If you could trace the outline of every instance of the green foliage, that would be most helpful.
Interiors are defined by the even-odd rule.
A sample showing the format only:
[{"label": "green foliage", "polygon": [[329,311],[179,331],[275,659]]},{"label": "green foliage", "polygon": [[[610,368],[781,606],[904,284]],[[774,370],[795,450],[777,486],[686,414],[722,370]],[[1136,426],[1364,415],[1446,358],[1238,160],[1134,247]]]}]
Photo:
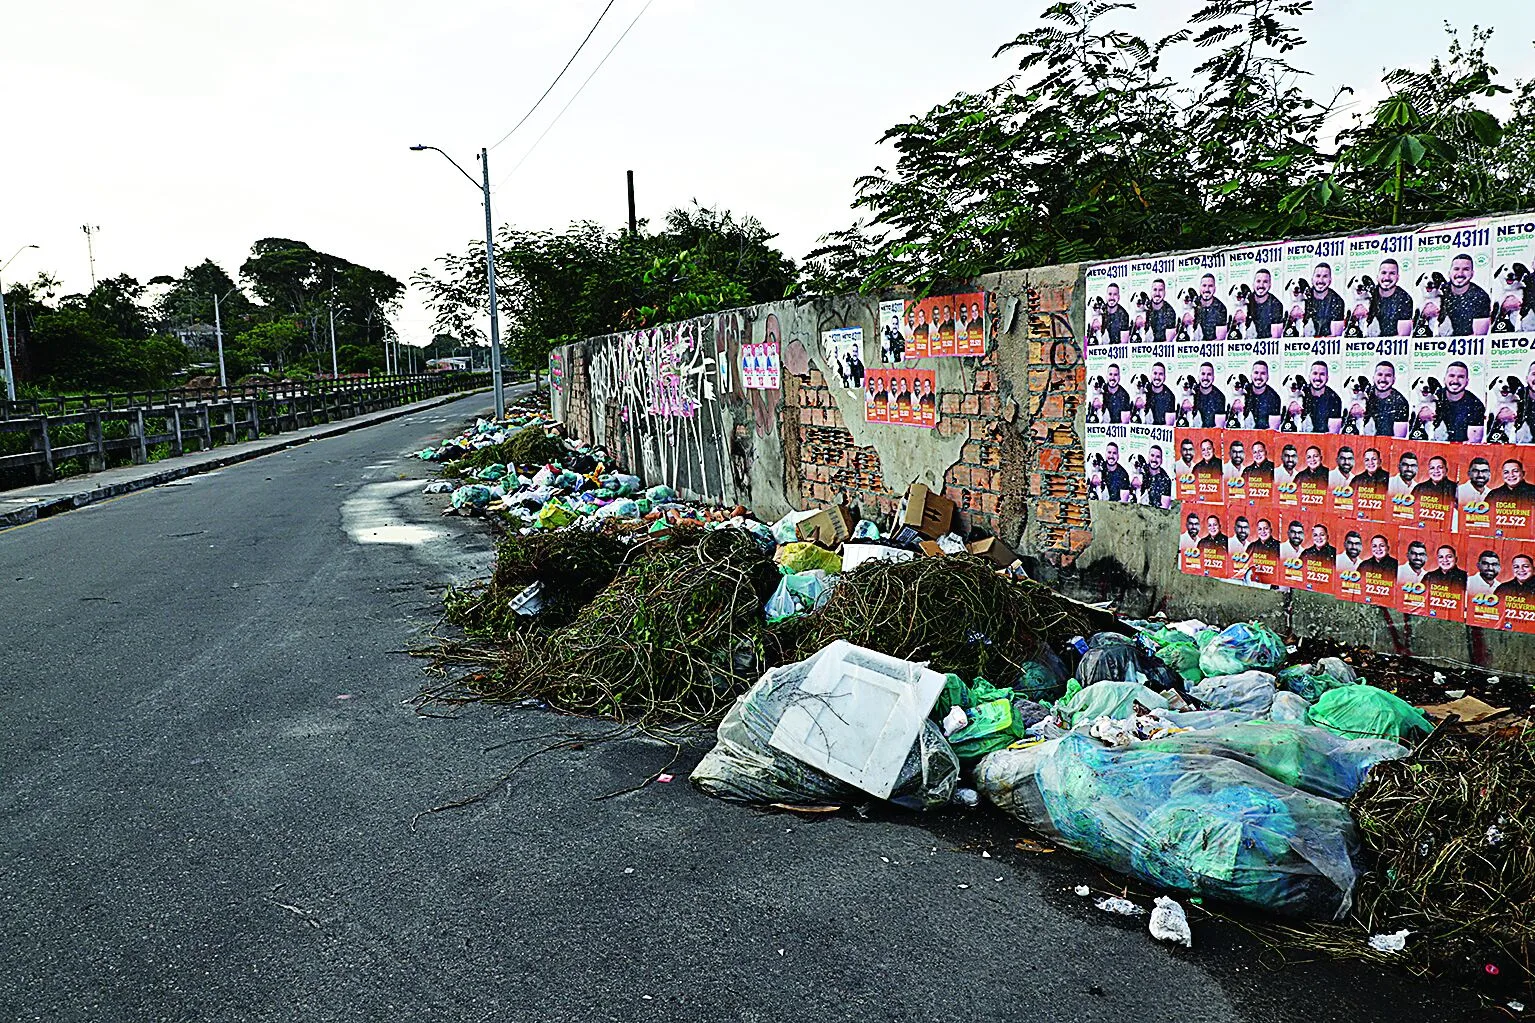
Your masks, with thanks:
[{"label": "green foliage", "polygon": [[285,365],[307,338],[307,333],[293,321],[275,320],[258,324],[235,337],[225,348],[226,364],[231,375],[242,376],[265,366],[281,373]]},{"label": "green foliage", "polygon": [[30,356],[36,375],[50,381],[57,388],[92,390],[127,389],[163,386],[188,362],[185,348],[176,340],[161,334],[134,341],[117,336],[110,326],[76,304],[36,315],[31,332]]},{"label": "green foliage", "polygon": [[1305,72],[1289,62],[1306,38],[1299,22],[1314,9],[1311,0],[1207,0],[1182,29],[1150,40],[1115,26],[1132,4],[1082,0],[1050,4],[1036,25],[998,49],[1018,58],[1017,73],[983,93],[963,93],[884,133],[897,161],[855,181],[856,224],[826,236],[806,262],[807,287],[820,291],[922,288],[986,271],[1513,210],[1535,203],[1530,129],[1535,128],[1535,93],[1528,82],[1517,85],[1514,115],[1505,126],[1481,104],[1507,90],[1485,58],[1488,31],[1474,29],[1465,42],[1451,29],[1446,55],[1424,71],[1394,70],[1382,79],[1392,94],[1372,112],[1356,114],[1328,149],[1341,95],[1315,96],[1302,88]]},{"label": "green foliage", "polygon": [[[503,226],[496,241],[497,292],[503,323],[503,344],[509,361],[523,369],[543,365],[552,344],[655,323],[674,321],[734,306],[783,298],[797,282],[796,266],[770,243],[775,236],[754,219],[699,206],[669,213],[662,231],[616,232],[592,222],[577,222],[562,230],[526,231]],[[439,334],[483,344],[482,320],[489,314],[483,244],[438,259],[438,269],[422,269],[411,280],[425,291]]]}]

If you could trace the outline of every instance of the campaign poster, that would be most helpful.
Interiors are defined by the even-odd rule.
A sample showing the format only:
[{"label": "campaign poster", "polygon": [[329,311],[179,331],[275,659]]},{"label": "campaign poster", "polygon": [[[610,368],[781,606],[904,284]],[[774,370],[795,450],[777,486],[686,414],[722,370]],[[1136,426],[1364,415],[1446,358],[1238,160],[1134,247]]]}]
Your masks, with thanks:
[{"label": "campaign poster", "polygon": [[1290,515],[1299,510],[1299,484],[1296,478],[1301,468],[1300,459],[1304,438],[1296,435],[1280,434],[1274,436],[1272,443],[1278,450],[1275,472],[1274,493],[1274,503],[1280,515]]},{"label": "campaign poster", "polygon": [[1154,343],[1136,340],[1132,331],[1127,354],[1128,377],[1126,385],[1130,398],[1130,423],[1170,427],[1175,426],[1178,406],[1178,395],[1175,389],[1177,376],[1174,345],[1167,343]]},{"label": "campaign poster", "polygon": [[1503,541],[1500,546],[1500,552],[1512,578],[1499,586],[1497,590],[1502,616],[1502,627],[1507,630],[1526,633],[1535,633],[1535,548],[1523,542]]},{"label": "campaign poster", "polygon": [[1343,424],[1344,404],[1341,392],[1342,339],[1334,337],[1308,337],[1283,341],[1283,358],[1285,362],[1286,386],[1283,395],[1281,430],[1292,429],[1297,432],[1314,434],[1341,433]]},{"label": "campaign poster", "polygon": [[761,388],[767,390],[781,390],[781,347],[779,341],[773,340],[762,345],[763,351],[763,370],[760,382]]},{"label": "campaign poster", "polygon": [[1360,523],[1359,528],[1365,542],[1367,555],[1360,565],[1362,603],[1394,609],[1398,606],[1397,593],[1400,554],[1396,530],[1390,524],[1374,523]]},{"label": "campaign poster", "polygon": [[891,365],[904,360],[905,354],[912,342],[912,329],[915,323],[913,310],[908,320],[908,303],[902,300],[881,301],[878,306],[878,331],[880,342],[880,360],[882,365]]},{"label": "campaign poster", "polygon": [[1203,506],[1196,509],[1203,524],[1203,534],[1199,542],[1201,565],[1205,575],[1214,578],[1228,578],[1230,573],[1230,548],[1229,525],[1224,508]]},{"label": "campaign poster", "polygon": [[741,378],[745,388],[751,390],[759,388],[759,362],[758,345],[754,343],[740,345],[741,359]]},{"label": "campaign poster", "polygon": [[1281,375],[1281,342],[1273,338],[1227,340],[1224,344],[1224,368],[1220,378],[1225,389],[1227,405],[1226,427],[1245,430],[1279,430],[1281,418],[1281,397],[1277,389]]},{"label": "campaign poster", "polygon": [[1492,302],[1492,319],[1489,332],[1494,335],[1521,332],[1535,332],[1535,213],[1492,219],[1492,270],[1488,288]]},{"label": "campaign poster", "polygon": [[1429,547],[1430,563],[1422,581],[1425,588],[1423,613],[1429,617],[1456,622],[1464,622],[1466,618],[1466,595],[1468,576],[1464,565],[1463,538],[1451,534],[1426,531]]},{"label": "campaign poster", "polygon": [[1298,438],[1297,445],[1300,451],[1300,465],[1294,476],[1294,481],[1297,486],[1297,502],[1304,518],[1308,521],[1327,512],[1333,468],[1333,438],[1325,435],[1306,435]]},{"label": "campaign poster", "polygon": [[889,382],[889,422],[898,425],[911,425],[913,416],[913,400],[911,392],[911,370],[888,370],[886,375]]},{"label": "campaign poster", "polygon": [[1198,505],[1219,507],[1224,505],[1225,486],[1224,482],[1225,460],[1223,431],[1216,429],[1199,429],[1187,432],[1194,444],[1195,460],[1192,468],[1193,498]]},{"label": "campaign poster", "polygon": [[1335,564],[1336,587],[1335,593],[1340,599],[1356,602],[1363,602],[1363,565],[1370,555],[1366,547],[1366,536],[1369,527],[1352,519],[1340,519],[1333,517],[1334,528],[1342,535],[1337,538],[1337,554]]},{"label": "campaign poster", "polygon": [[1084,419],[1089,424],[1097,422],[1128,424],[1135,409],[1131,388],[1137,385],[1133,379],[1135,375],[1129,357],[1129,344],[1099,345],[1091,364],[1097,371],[1090,374],[1087,383],[1087,406]]},{"label": "campaign poster", "polygon": [[1297,512],[1283,515],[1284,529],[1279,552],[1279,586],[1303,591],[1306,587],[1304,553],[1310,545],[1309,535],[1306,524]]},{"label": "campaign poster", "polygon": [[1409,440],[1393,441],[1388,491],[1392,523],[1402,530],[1421,529],[1422,523],[1418,512],[1416,487],[1424,478],[1424,471],[1429,456],[1427,442]]},{"label": "campaign poster", "polygon": [[1530,483],[1529,472],[1535,465],[1535,448],[1519,446],[1486,449],[1493,476],[1487,498],[1491,529],[1494,536],[1514,540],[1535,540],[1535,484]]},{"label": "campaign poster", "polygon": [[1301,552],[1303,567],[1304,589],[1310,592],[1336,595],[1336,573],[1337,545],[1341,537],[1337,526],[1329,516],[1322,511],[1313,512],[1303,509],[1302,520],[1305,524],[1307,545]]},{"label": "campaign poster", "polygon": [[1332,449],[1332,454],[1325,508],[1329,514],[1342,520],[1357,520],[1357,514],[1353,479],[1359,472],[1363,447],[1362,438],[1347,436],[1327,437]]},{"label": "campaign poster", "polygon": [[[956,310],[955,323],[955,354],[962,357],[977,357],[986,355],[987,307],[985,292],[976,292],[954,296]],[[1119,319],[1126,325],[1120,336],[1122,341],[1128,341],[1128,313]],[[1120,300],[1120,311],[1124,310],[1122,294]]]},{"label": "campaign poster", "polygon": [[1183,513],[1184,526],[1179,535],[1179,565],[1181,573],[1193,575],[1204,575],[1202,551],[1199,545],[1204,536],[1203,521],[1198,509],[1191,505],[1185,505]]},{"label": "campaign poster", "polygon": [[1132,333],[1137,341],[1149,344],[1172,344],[1176,335],[1178,320],[1178,304],[1174,296],[1173,285],[1175,278],[1176,262],[1172,256],[1149,257],[1129,260],[1125,286],[1129,291],[1127,302],[1130,311]]},{"label": "campaign poster", "polygon": [[1169,427],[1132,424],[1129,428],[1129,447],[1131,451],[1131,483],[1135,493],[1135,503],[1168,511],[1172,507],[1175,485],[1171,469],[1175,458],[1174,431]]},{"label": "campaign poster", "polygon": [[958,347],[959,325],[958,318],[959,314],[956,296],[940,296],[931,300],[931,319],[937,323],[939,348],[935,351],[932,347],[932,340],[930,334],[929,356],[954,356],[959,354]]},{"label": "campaign poster", "polygon": [[1467,337],[1429,337],[1412,339],[1413,382],[1407,393],[1411,417],[1407,439],[1479,444],[1485,439],[1486,411],[1482,396],[1487,392],[1489,338],[1479,336]]},{"label": "campaign poster", "polygon": [[1484,336],[1490,332],[1492,320],[1491,296],[1487,289],[1493,276],[1493,247],[1491,222],[1484,220],[1463,221],[1420,229],[1415,238],[1417,305],[1413,331],[1413,337],[1459,337]]},{"label": "campaign poster", "polygon": [[1497,535],[1492,523],[1490,493],[1502,480],[1495,481],[1494,463],[1499,450],[1476,446],[1463,445],[1454,447],[1459,463],[1456,476],[1460,483],[1457,489],[1457,529],[1463,536],[1493,538]]},{"label": "campaign poster", "polygon": [[1229,314],[1228,341],[1277,341],[1283,332],[1287,308],[1279,293],[1284,277],[1284,243],[1275,242],[1264,245],[1236,247],[1224,250],[1226,261],[1223,291]]},{"label": "campaign poster", "polygon": [[1362,522],[1387,523],[1394,521],[1389,497],[1390,473],[1393,451],[1393,442],[1389,437],[1359,437],[1354,443],[1359,468],[1352,479],[1353,499],[1355,517]]},{"label": "campaign poster", "polygon": [[1456,476],[1461,461],[1456,445],[1426,442],[1419,446],[1419,479],[1412,489],[1418,522],[1421,528],[1440,533],[1451,533],[1456,531],[1459,480]]},{"label": "campaign poster", "polygon": [[1420,530],[1398,530],[1398,545],[1401,550],[1397,581],[1397,596],[1396,609],[1404,614],[1427,615],[1427,588],[1424,577],[1431,568],[1430,541],[1434,538]]},{"label": "campaign poster", "polygon": [[1271,509],[1267,510],[1254,508],[1249,512],[1253,525],[1253,539],[1248,545],[1248,579],[1256,585],[1275,586],[1280,584],[1280,526]]},{"label": "campaign poster", "polygon": [[899,365],[909,360],[924,358],[937,354],[941,346],[939,324],[931,320],[933,299],[909,300],[905,302],[905,320],[907,340],[903,348],[892,351],[890,361],[892,365]]},{"label": "campaign poster", "polygon": [[1250,445],[1259,434],[1255,431],[1224,430],[1222,434],[1223,447],[1222,472],[1222,503],[1230,508],[1247,507],[1249,502],[1246,486],[1249,477],[1244,472],[1248,468]]},{"label": "campaign poster", "polygon": [[1189,505],[1198,501],[1198,490],[1195,472],[1195,466],[1199,460],[1195,432],[1191,429],[1178,428],[1173,431],[1175,455],[1172,472],[1174,477],[1174,498]]},{"label": "campaign poster", "polygon": [[1411,336],[1414,317],[1415,247],[1416,231],[1399,231],[1350,236],[1347,242],[1347,275],[1342,291],[1346,303],[1345,337],[1367,337],[1398,338]]},{"label": "campaign poster", "polygon": [[1279,433],[1313,432],[1314,410],[1311,406],[1310,387],[1310,370],[1314,359],[1312,354],[1315,338],[1288,336],[1281,338],[1277,372],[1273,374],[1273,386],[1280,400]]},{"label": "campaign poster", "polygon": [[1241,469],[1247,506],[1265,513],[1272,511],[1277,501],[1275,492],[1276,470],[1274,443],[1277,435],[1267,430],[1237,431],[1245,446],[1246,463]]},{"label": "campaign poster", "polygon": [[860,326],[823,331],[821,335],[822,353],[828,368],[827,383],[835,383],[845,389],[862,389],[865,370],[863,359],[863,332]]},{"label": "campaign poster", "polygon": [[1127,503],[1131,498],[1131,483],[1129,470],[1124,461],[1124,450],[1128,442],[1129,427],[1115,424],[1087,425],[1087,474],[1090,499]]},{"label": "campaign poster", "polygon": [[1090,264],[1084,273],[1085,295],[1085,327],[1083,339],[1084,350],[1093,350],[1102,345],[1127,343],[1131,325],[1131,318],[1124,289],[1129,270],[1128,262]]},{"label": "campaign poster", "polygon": [[[883,369],[871,370],[866,373],[866,421],[870,423],[889,423],[889,376],[892,371]],[[1089,441],[1091,441],[1091,431],[1089,431]]]},{"label": "campaign poster", "polygon": [[1466,624],[1484,628],[1499,629],[1504,627],[1503,602],[1497,591],[1514,578],[1511,561],[1513,552],[1507,550],[1508,542],[1476,537],[1463,537],[1464,549],[1467,556]]},{"label": "campaign poster", "polygon": [[1334,383],[1342,403],[1341,435],[1405,437],[1408,429],[1409,405],[1404,390],[1412,381],[1412,370],[1409,360],[1412,341],[1407,338],[1352,338],[1344,337],[1338,366],[1339,372]]},{"label": "campaign poster", "polygon": [[1488,353],[1486,361],[1486,390],[1482,397],[1485,411],[1483,444],[1529,444],[1535,441],[1535,333],[1495,333],[1488,337]]},{"label": "campaign poster", "polygon": [[936,387],[936,370],[916,370],[911,372],[914,397],[914,416],[912,425],[924,428],[935,428],[938,420],[938,395]]},{"label": "campaign poster", "polygon": [[1347,273],[1346,237],[1285,242],[1285,285],[1281,297],[1288,305],[1287,322],[1283,332],[1286,337],[1339,338],[1345,329],[1346,305],[1339,290]]}]

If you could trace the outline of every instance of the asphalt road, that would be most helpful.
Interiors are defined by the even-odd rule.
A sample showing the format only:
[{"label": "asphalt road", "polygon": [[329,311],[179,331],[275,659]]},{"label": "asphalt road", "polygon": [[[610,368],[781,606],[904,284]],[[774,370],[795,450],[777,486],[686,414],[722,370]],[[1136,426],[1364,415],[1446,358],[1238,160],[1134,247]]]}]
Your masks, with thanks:
[{"label": "asphalt road", "polygon": [[443,585],[488,571],[491,548],[482,524],[437,515],[445,499],[418,494],[430,467],[405,456],[487,406],[483,396],[0,533],[0,651],[0,1020],[933,1020],[1338,1021],[1459,1019],[1466,997],[1352,964],[1283,965],[1235,926],[1196,919],[1194,950],[1171,949],[1070,893],[1079,881],[1107,890],[1113,879],[1068,857],[1015,851],[1019,830],[994,814],[799,818],[712,801],[684,782],[703,745],[685,750],[671,783],[600,801],[669,762],[671,749],[643,741],[606,744],[536,758],[485,801],[411,822],[422,811],[491,786],[515,759],[566,731],[601,728],[534,710],[468,709],[453,720],[418,716],[405,703],[423,684],[420,662],[400,654],[435,624]]}]

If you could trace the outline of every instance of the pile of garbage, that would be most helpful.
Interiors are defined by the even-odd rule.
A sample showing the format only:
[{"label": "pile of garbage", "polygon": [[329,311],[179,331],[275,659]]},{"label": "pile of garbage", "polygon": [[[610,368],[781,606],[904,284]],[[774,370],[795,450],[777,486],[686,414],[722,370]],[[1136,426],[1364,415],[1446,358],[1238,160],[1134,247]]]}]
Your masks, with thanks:
[{"label": "pile of garbage", "polygon": [[[1445,935],[1460,934],[1455,953],[1530,979],[1529,939],[1535,935],[1535,856],[1531,849],[1535,772],[1526,735],[1499,740],[1506,788],[1494,799],[1474,779],[1492,749],[1443,732],[1424,711],[1361,675],[1353,660],[1380,676],[1382,662],[1293,647],[1261,623],[1126,621],[1032,581],[1000,539],[963,531],[953,502],[916,483],[888,529],[841,507],[811,508],[763,523],[746,510],[697,503],[619,470],[606,450],[573,442],[538,408],[518,408],[501,422],[483,422],[420,456],[441,462],[459,482],[436,481],[427,489],[450,494],[450,512],[487,516],[501,531],[495,575],[481,591],[455,594],[449,608],[471,634],[496,644],[469,677],[478,698],[536,700],[554,709],[650,724],[718,722],[717,742],[691,775],[699,789],[721,798],[757,804],[824,807],[880,800],[919,812],[989,802],[1050,842],[1178,897],[1242,904],[1288,918],[1403,930],[1416,962],[1442,961]],[[1188,923],[1175,899],[1158,899],[1158,931],[1187,944]],[[1475,921],[1458,932],[1449,919]]]}]

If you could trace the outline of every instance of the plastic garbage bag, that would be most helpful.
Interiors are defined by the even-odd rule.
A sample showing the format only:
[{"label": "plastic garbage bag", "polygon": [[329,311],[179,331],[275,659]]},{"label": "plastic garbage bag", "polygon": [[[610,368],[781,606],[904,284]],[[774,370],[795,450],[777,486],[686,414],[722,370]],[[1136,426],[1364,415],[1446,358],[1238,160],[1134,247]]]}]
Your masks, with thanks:
[{"label": "plastic garbage bag", "polygon": [[1037,724],[1041,721],[1051,716],[1050,708],[1041,703],[1034,700],[1020,697],[1015,697],[1012,701],[1015,726],[1027,734],[1027,729]]},{"label": "plastic garbage bag", "polygon": [[429,447],[417,452],[415,457],[424,461],[432,461],[437,455],[436,449]]},{"label": "plastic garbage bag", "polygon": [[818,510],[812,509],[803,511],[796,511],[788,513],[772,525],[771,532],[774,539],[778,544],[787,544],[797,540],[796,526],[799,522],[818,514]]},{"label": "plastic garbage bag", "polygon": [[483,468],[476,474],[476,478],[488,482],[495,482],[504,479],[508,474],[507,468],[504,464],[494,463]]},{"label": "plastic garbage bag", "polygon": [[1280,685],[1313,704],[1327,691],[1346,685],[1355,685],[1359,683],[1358,675],[1350,665],[1335,656],[1321,659],[1314,664],[1300,664],[1287,667],[1280,672],[1278,679]]},{"label": "plastic garbage bag", "polygon": [[945,686],[936,699],[932,714],[939,719],[944,719],[952,707],[967,708],[972,703],[969,687],[960,676],[949,672],[945,677]]},{"label": "plastic garbage bag", "polygon": [[426,494],[435,494],[450,493],[455,489],[455,485],[449,480],[434,480],[424,487],[422,492]]},{"label": "plastic garbage bag", "polygon": [[812,570],[804,572],[784,574],[776,589],[766,602],[765,614],[768,622],[779,622],[817,608],[828,599],[833,585],[824,571]]},{"label": "plastic garbage bag", "polygon": [[568,470],[563,470],[552,479],[552,485],[559,489],[574,491],[580,491],[587,483],[586,478]]},{"label": "plastic garbage bag", "polygon": [[626,474],[616,474],[616,489],[620,496],[630,496],[639,493],[641,487],[641,480],[637,476]]},{"label": "plastic garbage bag", "polygon": [[595,514],[600,518],[640,518],[642,513],[637,502],[627,498],[621,498],[599,508]]},{"label": "plastic garbage bag", "polygon": [[1021,666],[1020,675],[1013,687],[1017,692],[1032,700],[1055,700],[1064,695],[1066,682],[1070,675],[1063,661],[1047,644],[1041,643],[1031,658]]},{"label": "plastic garbage bag", "polygon": [[1422,712],[1396,695],[1372,686],[1361,684],[1332,689],[1322,694],[1308,714],[1308,723],[1347,738],[1382,738],[1408,744],[1432,731],[1432,724]]},{"label": "plastic garbage bag", "polygon": [[1204,706],[1211,709],[1238,711],[1259,715],[1269,714],[1276,692],[1275,676],[1255,669],[1237,674],[1207,677],[1189,688],[1188,694]]},{"label": "plastic garbage bag", "polygon": [[1231,711],[1212,710],[1204,711],[1175,711],[1152,710],[1152,715],[1175,729],[1184,730],[1205,730],[1255,720],[1253,715]]},{"label": "plastic garbage bag", "polygon": [[1023,736],[1022,727],[1015,728],[1012,701],[1002,698],[979,703],[968,709],[968,724],[947,737],[962,766],[973,764],[986,754],[1005,747]]},{"label": "plastic garbage bag", "polygon": [[1180,634],[1176,634],[1178,638],[1160,645],[1155,655],[1174,672],[1188,684],[1196,683],[1204,677],[1200,664],[1201,652],[1196,642]]},{"label": "plastic garbage bag", "polygon": [[[866,802],[870,795],[771,747],[770,742],[784,711],[798,698],[817,656],[770,670],[730,708],[719,726],[716,746],[705,756],[691,776],[692,784],[715,797],[741,802],[816,805]],[[901,770],[888,801],[912,809],[936,808],[948,804],[954,793],[961,767],[937,723],[926,720]]]},{"label": "plastic garbage bag", "polygon": [[842,557],[835,552],[812,543],[802,542],[784,544],[779,550],[775,559],[782,570],[790,572],[801,572],[813,570],[820,570],[833,575],[842,570]]},{"label": "plastic garbage bag", "polygon": [[1287,654],[1283,640],[1269,628],[1257,623],[1235,623],[1220,632],[1201,648],[1200,669],[1205,676],[1235,675],[1249,669],[1273,669],[1282,665]]},{"label": "plastic garbage bag", "polygon": [[1144,742],[1143,748],[1171,753],[1192,753],[1222,757],[1245,763],[1273,779],[1309,793],[1346,803],[1365,782],[1369,770],[1379,763],[1406,755],[1407,749],[1391,741],[1378,739],[1344,739],[1318,727],[1267,721],[1253,721],[1182,733]]},{"label": "plastic garbage bag", "polygon": [[457,488],[453,493],[451,499],[452,506],[456,509],[474,511],[483,510],[495,496],[490,487],[478,484],[471,484]]},{"label": "plastic garbage bag", "polygon": [[952,737],[953,734],[969,724],[969,718],[964,708],[957,706],[951,706],[947,713],[943,715],[940,723],[944,734],[946,738]]},{"label": "plastic garbage bag", "polygon": [[1055,713],[1069,729],[1085,721],[1091,721],[1101,717],[1120,719],[1134,716],[1136,703],[1147,710],[1168,709],[1167,700],[1158,693],[1138,683],[1130,682],[1101,682],[1088,686],[1054,704]]},{"label": "plastic garbage bag", "polygon": [[651,501],[655,503],[660,503],[676,500],[678,495],[674,489],[665,485],[657,485],[646,490],[646,497]]},{"label": "plastic garbage bag", "polygon": [[580,517],[578,512],[561,500],[555,499],[547,502],[539,510],[536,517],[537,524],[543,529],[556,529],[569,525],[574,522]]},{"label": "plastic garbage bag", "polygon": [[977,787],[982,794],[1041,833],[1099,863],[1168,889],[1247,903],[1285,916],[1339,918],[1349,910],[1357,875],[1354,859],[1359,845],[1353,822],[1341,803],[1299,791],[1235,760],[1207,755],[1163,752],[1144,745],[1109,750],[1083,734],[1072,733],[1052,744],[993,752],[976,767]]},{"label": "plastic garbage bag", "polygon": [[860,520],[856,525],[853,531],[852,536],[856,538],[878,541],[881,537],[879,528],[874,522],[867,520]]},{"label": "plastic garbage bag", "polygon": [[1301,724],[1305,724],[1310,706],[1304,698],[1292,692],[1282,690],[1276,693],[1269,714],[1269,719],[1275,722]]}]

